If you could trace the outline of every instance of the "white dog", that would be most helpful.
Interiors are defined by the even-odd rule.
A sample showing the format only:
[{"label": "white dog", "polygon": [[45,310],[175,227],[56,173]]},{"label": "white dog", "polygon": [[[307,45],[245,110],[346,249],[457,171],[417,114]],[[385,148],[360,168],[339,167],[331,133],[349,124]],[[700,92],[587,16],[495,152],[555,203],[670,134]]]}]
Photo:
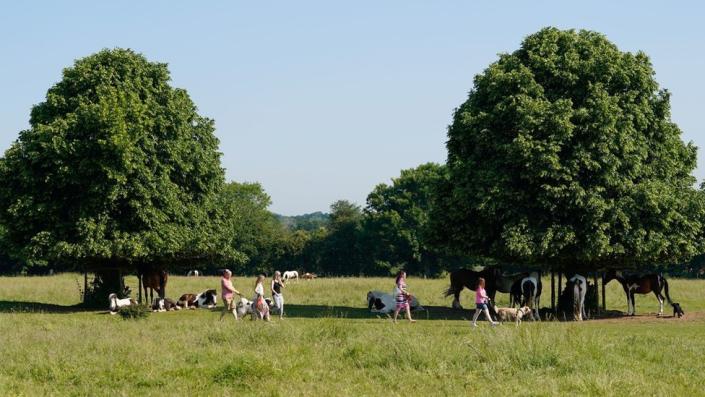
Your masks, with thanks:
[{"label": "white dog", "polygon": [[520,324],[523,318],[531,315],[532,311],[528,306],[526,306],[519,308],[494,308],[499,321],[502,322],[511,321],[515,321],[516,325]]}]

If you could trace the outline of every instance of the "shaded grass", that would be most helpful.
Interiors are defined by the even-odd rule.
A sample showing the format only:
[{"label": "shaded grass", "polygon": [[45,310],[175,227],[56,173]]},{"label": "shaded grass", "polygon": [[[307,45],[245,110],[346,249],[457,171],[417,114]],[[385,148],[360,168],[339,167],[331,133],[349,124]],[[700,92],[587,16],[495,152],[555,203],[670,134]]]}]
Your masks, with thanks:
[{"label": "shaded grass", "polygon": [[[705,308],[702,302],[705,281],[672,280],[671,293],[694,318],[686,320],[563,323],[553,322],[529,323],[472,329],[461,319],[471,313],[437,309],[451,303],[440,295],[448,281],[411,279],[408,284],[424,305],[433,307],[427,322],[423,313],[416,324],[401,323],[395,326],[385,317],[366,313],[364,297],[369,289],[391,290],[392,280],[372,278],[322,279],[310,282],[291,283],[285,291],[288,318],[269,323],[245,321],[218,321],[219,312],[206,310],[158,313],[141,322],[130,322],[95,311],[67,310],[80,300],[72,285],[75,274],[47,277],[0,278],[0,307],[29,308],[0,312],[0,353],[5,359],[0,371],[0,395],[343,395],[605,395],[701,395],[705,387],[705,363],[702,359],[705,348],[705,316],[696,315]],[[170,297],[218,286],[218,278],[171,277],[168,289]],[[608,308],[625,310],[626,302],[616,284],[609,284]],[[655,298],[637,297],[638,313],[658,310]],[[237,278],[234,285],[249,295],[254,279]],[[463,303],[470,307],[472,295],[464,292]]]}]

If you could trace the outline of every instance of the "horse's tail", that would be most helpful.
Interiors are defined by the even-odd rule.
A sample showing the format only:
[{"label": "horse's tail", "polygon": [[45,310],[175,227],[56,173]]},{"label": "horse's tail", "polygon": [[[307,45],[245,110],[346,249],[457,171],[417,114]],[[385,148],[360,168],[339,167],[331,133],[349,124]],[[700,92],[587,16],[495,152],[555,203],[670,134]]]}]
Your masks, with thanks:
[{"label": "horse's tail", "polygon": [[462,285],[458,291],[457,283],[455,279],[455,274],[452,272],[450,275],[450,284],[448,288],[447,288],[442,296],[447,297],[453,295],[461,291],[462,289]]},{"label": "horse's tail", "polygon": [[451,282],[450,286],[444,291],[443,296],[446,297],[453,295],[454,295],[456,290]]},{"label": "horse's tail", "polygon": [[664,292],[668,302],[671,305],[673,305],[673,303],[670,297],[669,293],[669,289],[667,280],[664,278],[662,274],[659,274],[659,278],[662,280],[664,288]]}]

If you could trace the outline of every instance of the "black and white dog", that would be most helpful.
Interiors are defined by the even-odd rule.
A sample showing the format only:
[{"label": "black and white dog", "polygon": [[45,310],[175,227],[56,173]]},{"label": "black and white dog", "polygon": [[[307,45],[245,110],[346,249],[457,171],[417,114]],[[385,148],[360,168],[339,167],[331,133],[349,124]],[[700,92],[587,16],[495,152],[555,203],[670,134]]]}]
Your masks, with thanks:
[{"label": "black and white dog", "polygon": [[153,302],[151,307],[154,312],[160,312],[176,310],[180,310],[181,308],[177,303],[177,302],[170,298],[155,298]]},{"label": "black and white dog", "polygon": [[198,294],[185,294],[180,297],[177,305],[183,308],[193,309],[200,308],[213,308],[216,306],[217,298],[217,293],[215,289],[211,289]]}]

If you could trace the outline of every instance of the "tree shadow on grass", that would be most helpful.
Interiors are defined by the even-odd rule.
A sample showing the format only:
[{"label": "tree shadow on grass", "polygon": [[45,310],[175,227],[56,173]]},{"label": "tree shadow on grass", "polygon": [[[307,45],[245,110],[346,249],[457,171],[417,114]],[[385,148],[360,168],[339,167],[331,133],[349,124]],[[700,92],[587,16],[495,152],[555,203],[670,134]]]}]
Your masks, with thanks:
[{"label": "tree shadow on grass", "polygon": [[[320,318],[327,317],[357,319],[366,319],[387,318],[388,314],[371,312],[368,308],[363,307],[336,306],[285,304],[285,317],[296,318]],[[464,320],[472,318],[473,311],[465,309],[460,310],[447,307],[435,306],[424,306],[424,310],[413,311],[412,316],[417,319],[424,320]],[[400,318],[404,318],[404,314],[400,313]],[[390,317],[394,313],[389,313]]]},{"label": "tree shadow on grass", "polygon": [[94,311],[98,309],[85,307],[79,304],[73,305],[62,305],[36,302],[14,301],[0,301],[0,313],[70,313]]}]

